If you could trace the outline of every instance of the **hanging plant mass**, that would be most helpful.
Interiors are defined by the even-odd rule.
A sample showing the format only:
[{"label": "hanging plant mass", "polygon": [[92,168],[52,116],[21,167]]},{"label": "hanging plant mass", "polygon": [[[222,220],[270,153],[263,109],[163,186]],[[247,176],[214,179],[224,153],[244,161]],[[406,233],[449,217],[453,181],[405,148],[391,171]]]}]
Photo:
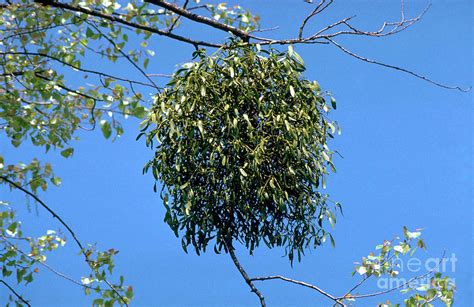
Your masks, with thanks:
[{"label": "hanging plant mass", "polygon": [[307,246],[319,246],[326,238],[323,222],[327,219],[332,225],[335,220],[326,195],[321,192],[329,168],[335,169],[331,161],[332,154],[326,143],[338,128],[336,123],[326,119],[330,109],[335,108],[335,100],[321,91],[318,83],[303,79],[304,64],[302,58],[290,48],[286,53],[263,50],[259,47],[233,43],[211,56],[206,56],[203,50],[195,53],[198,61],[186,64],[173,75],[165,90],[157,96],[142,133],[147,137],[147,145],[155,150],[154,158],[145,166],[163,186],[162,195],[166,209],[165,220],[177,236],[181,236],[184,250],[191,244],[199,254],[212,242],[216,253],[237,241],[245,245],[251,253],[262,241],[270,247],[284,246],[291,262],[296,252],[299,259]]}]

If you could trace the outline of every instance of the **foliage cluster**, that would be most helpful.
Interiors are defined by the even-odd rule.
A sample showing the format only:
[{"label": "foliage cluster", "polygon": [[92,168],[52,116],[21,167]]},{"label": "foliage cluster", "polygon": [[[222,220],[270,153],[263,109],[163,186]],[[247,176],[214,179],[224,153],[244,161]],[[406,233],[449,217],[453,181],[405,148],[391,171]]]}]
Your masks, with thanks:
[{"label": "foliage cluster", "polygon": [[337,124],[326,118],[336,101],[328,93],[322,92],[318,83],[303,78],[304,62],[291,46],[286,53],[234,42],[211,56],[207,56],[201,51],[194,53],[198,60],[186,64],[174,74],[164,91],[157,96],[142,133],[146,135],[146,144],[156,150],[154,158],[145,166],[145,171],[151,170],[156,180],[163,183],[162,196],[167,210],[165,220],[176,234],[183,230],[182,243],[184,250],[189,245],[194,246],[197,253],[204,251],[211,240],[215,239],[214,251],[219,252],[234,240],[243,243],[251,253],[262,241],[269,247],[284,246],[291,262],[296,252],[299,260],[306,247],[320,245],[328,235],[322,226],[325,219],[334,224],[335,216],[328,203],[328,196],[320,191],[325,185],[325,177],[331,169],[335,171],[327,141],[338,129]]},{"label": "foliage cluster", "polygon": [[[453,281],[442,272],[434,270],[425,273],[411,278],[407,276],[401,278],[404,269],[401,265],[404,259],[406,260],[413,256],[418,249],[426,249],[426,245],[421,236],[423,232],[419,229],[411,231],[404,227],[402,237],[397,237],[392,240],[384,240],[383,243],[376,246],[376,252],[372,252],[361,260],[355,268],[353,275],[357,274],[363,277],[362,283],[372,276],[377,279],[382,277],[395,279],[400,278],[397,286],[381,292],[383,294],[398,290],[403,294],[408,293],[412,294],[404,300],[404,305],[408,307],[432,307],[434,301],[439,300],[446,306],[452,306],[454,302],[454,295],[456,287]],[[350,302],[362,297],[351,293],[354,289],[344,296],[346,300]],[[391,300],[388,300],[378,305],[384,307],[400,306],[400,304],[394,304]],[[438,266],[441,266],[445,260],[443,255],[439,260]]]}]

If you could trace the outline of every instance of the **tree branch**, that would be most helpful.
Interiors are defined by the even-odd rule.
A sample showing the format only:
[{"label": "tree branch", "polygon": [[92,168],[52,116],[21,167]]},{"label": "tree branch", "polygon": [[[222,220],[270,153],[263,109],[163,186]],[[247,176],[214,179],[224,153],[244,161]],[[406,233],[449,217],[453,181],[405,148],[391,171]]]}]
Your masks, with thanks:
[{"label": "tree branch", "polygon": [[304,282],[292,279],[279,275],[274,275],[276,276],[258,277],[252,278],[249,280],[254,281],[262,281],[278,279],[288,282],[307,287],[316,291],[323,295],[332,300],[336,303],[342,305],[340,306],[345,306],[340,300],[340,298],[338,298],[330,294],[318,287],[314,285]]},{"label": "tree branch", "polygon": [[355,58],[368,63],[377,65],[396,70],[409,74],[417,78],[425,81],[432,84],[445,89],[458,90],[462,92],[469,92],[471,89],[471,87],[467,88],[462,88],[459,86],[451,86],[440,83],[428,78],[427,77],[417,73],[401,67],[392,65],[366,58],[355,53],[347,49],[341,45],[330,38],[325,39],[341,50],[345,53]]},{"label": "tree branch", "polygon": [[[5,52],[0,52],[0,55],[23,55],[27,56],[30,55],[43,57],[48,58],[57,62],[63,65],[82,72],[97,75],[101,77],[110,78],[128,83],[132,83],[143,86],[155,88],[154,85],[142,82],[129,79],[123,78],[105,73],[89,69],[85,69],[69,63],[61,59],[46,53],[40,52],[12,52],[9,51]],[[4,73],[8,75],[10,73]]]},{"label": "tree branch", "polygon": [[235,27],[225,24],[204,16],[193,13],[187,10],[172,3],[160,0],[145,0],[145,2],[151,3],[173,12],[183,17],[196,22],[208,25],[212,27],[223,31],[230,32],[245,41],[249,39],[250,35],[246,32]]},{"label": "tree branch", "polygon": [[4,284],[20,301],[29,307],[31,306],[28,301],[27,301],[18,293],[7,283],[4,280],[0,279],[0,283]]},{"label": "tree branch", "polygon": [[86,8],[63,3],[49,0],[35,0],[35,2],[45,5],[64,9],[81,13],[88,15],[97,17],[132,27],[138,29],[157,34],[162,36],[166,36],[179,41],[191,44],[195,46],[199,46],[214,47],[218,48],[222,45],[201,41],[195,40],[171,33],[163,30],[157,29],[152,27],[131,22],[127,21],[120,17],[110,15]]},{"label": "tree branch", "polygon": [[[250,44],[271,45],[306,44],[326,44],[331,43],[340,49],[345,53],[362,61],[405,72],[439,87],[447,89],[456,89],[466,93],[471,88],[465,89],[458,86],[449,86],[432,80],[415,72],[396,66],[372,60],[358,55],[348,50],[334,41],[333,38],[344,35],[357,35],[373,37],[381,37],[396,34],[406,29],[419,21],[430,7],[431,3],[416,17],[409,19],[405,19],[404,6],[404,0],[401,0],[401,20],[394,22],[384,22],[382,26],[376,31],[366,31],[360,30],[350,24],[348,21],[354,17],[345,18],[323,28],[311,36],[303,37],[303,31],[308,21],[313,17],[318,14],[331,5],[333,1],[322,0],[310,14],[304,19],[299,31],[297,38],[287,39],[273,39],[262,37],[257,37],[237,28],[198,14],[172,3],[161,0],[147,0],[146,2],[157,5],[185,18],[211,27],[219,30],[229,32],[247,42],[251,39],[255,40]],[[197,48],[199,46],[220,48],[225,46],[218,44],[205,41],[199,41],[177,35],[168,30],[161,30],[145,25],[135,23],[128,21],[117,15],[110,15],[87,8],[72,5],[50,0],[35,0],[35,2],[51,6],[65,9],[97,17],[128,26],[171,38],[180,41],[191,44]],[[331,33],[325,33],[329,30],[339,26],[345,26],[348,30],[342,30]],[[390,26],[392,28],[387,31]]]},{"label": "tree branch", "polygon": [[123,57],[134,67],[136,68],[139,73],[141,73],[159,92],[160,88],[156,83],[145,73],[143,69],[138,66],[117,44],[107,35],[100,30],[94,23],[86,21],[86,23],[90,25],[92,27],[103,37],[117,50],[118,50]]},{"label": "tree branch", "polygon": [[255,286],[245,270],[240,263],[237,258],[233,247],[232,244],[226,243],[225,245],[234,264],[250,288],[252,292],[254,292],[258,297],[260,301],[261,306],[264,307],[266,306],[265,300],[263,295]]},{"label": "tree branch", "polygon": [[85,249],[82,244],[77,237],[75,233],[67,223],[60,217],[48,206],[40,199],[34,194],[16,183],[8,178],[4,176],[0,176],[0,179],[4,180],[17,189],[23,192],[31,197],[36,201],[45,209],[65,227],[71,235],[78,246],[81,250],[82,251],[86,250]]},{"label": "tree branch", "polygon": [[319,4],[316,7],[303,21],[300,27],[298,37],[299,38],[301,39],[303,36],[303,32],[305,27],[307,23],[311,18],[325,10],[326,8],[332,4],[333,0],[331,0],[327,3],[326,4],[326,0],[321,0]]},{"label": "tree branch", "polygon": [[[172,32],[182,16],[180,15],[178,15],[178,16],[172,23],[168,28],[167,30],[168,32]],[[185,1],[182,7],[183,9],[187,9],[187,7],[189,3],[190,0],[185,0]]]}]

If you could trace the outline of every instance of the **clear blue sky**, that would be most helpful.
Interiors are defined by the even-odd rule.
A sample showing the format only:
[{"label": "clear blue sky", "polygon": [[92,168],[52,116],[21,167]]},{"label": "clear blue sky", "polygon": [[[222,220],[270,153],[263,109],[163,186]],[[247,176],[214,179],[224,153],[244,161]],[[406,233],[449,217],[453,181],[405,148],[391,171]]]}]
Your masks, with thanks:
[{"label": "clear blue sky", "polygon": [[[237,252],[251,276],[280,274],[313,283],[334,294],[341,294],[360,279],[350,276],[355,262],[370,252],[376,244],[401,232],[403,226],[423,228],[429,251],[418,254],[424,259],[454,253],[457,259],[455,272],[447,271],[457,282],[456,306],[472,306],[472,95],[438,88],[405,74],[358,61],[329,46],[296,46],[307,65],[306,77],[317,80],[337,98],[338,108],[332,117],[340,122],[344,133],[330,145],[344,156],[335,160],[339,172],[329,177],[328,192],[343,205],[344,217],[339,217],[334,233],[337,245],[335,249],[328,244],[308,254],[291,268],[281,249],[260,248],[250,257],[242,248]],[[258,301],[249,290],[227,255],[183,253],[180,242],[163,222],[164,211],[159,195],[152,191],[153,179],[148,175],[142,176],[142,167],[153,154],[142,142],[134,141],[139,129],[136,120],[128,120],[125,125],[125,136],[113,143],[104,141],[99,131],[92,133],[80,133],[73,158],[65,160],[57,152],[46,155],[30,146],[23,146],[20,151],[12,149],[4,139],[0,140],[0,150],[17,162],[38,156],[51,162],[63,180],[61,188],[54,188],[40,196],[73,226],[83,242],[97,242],[101,248],[118,248],[116,275],[123,274],[135,290],[134,306],[255,306]],[[348,38],[340,41],[353,50],[369,57],[408,68],[445,83],[468,86],[472,85],[472,1],[434,1],[431,9],[420,23],[396,36],[378,39]],[[399,1],[338,1],[324,18],[316,19],[308,29],[316,29],[336,18],[357,14],[356,25],[373,30],[387,16],[395,19],[399,13]],[[45,271],[23,292],[35,306],[78,306],[89,304],[79,288]],[[298,26],[295,22],[310,8],[301,0],[276,1],[238,1],[262,16],[263,27],[280,26],[274,35],[293,36]],[[271,281],[259,285],[270,306],[330,306],[329,302],[313,291],[277,281]],[[150,64],[150,73],[171,73],[177,64],[188,61],[193,48],[158,37],[155,48],[156,56]],[[14,202],[26,227],[32,229],[58,229],[59,225],[39,208],[39,216],[22,208],[27,201],[20,193],[9,193],[4,188],[0,192]],[[78,279],[88,271],[70,241],[67,247],[49,258],[51,265]],[[407,1],[407,14],[415,14],[424,7],[426,1]],[[196,26],[190,31],[203,37],[211,33]],[[376,301],[361,301],[355,306],[370,306]],[[4,302],[7,293],[0,291],[0,302]],[[365,293],[376,288],[370,286],[360,291]]]}]

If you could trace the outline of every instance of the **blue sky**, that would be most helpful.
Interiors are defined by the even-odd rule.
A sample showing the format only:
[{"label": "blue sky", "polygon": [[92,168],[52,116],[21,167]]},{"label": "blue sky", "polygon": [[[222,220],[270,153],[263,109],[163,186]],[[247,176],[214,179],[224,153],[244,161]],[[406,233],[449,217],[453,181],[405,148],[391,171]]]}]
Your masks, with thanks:
[{"label": "blue sky", "polygon": [[[241,260],[251,276],[280,274],[315,284],[334,294],[341,294],[360,279],[351,276],[354,264],[382,241],[401,233],[401,227],[422,228],[429,250],[416,253],[425,261],[429,257],[455,254],[457,260],[454,272],[448,271],[458,285],[456,306],[472,306],[472,94],[441,89],[402,73],[358,61],[329,46],[295,46],[307,64],[306,78],[316,80],[337,98],[338,108],[332,117],[342,125],[342,135],[330,144],[345,157],[334,160],[339,171],[328,179],[328,193],[343,204],[344,216],[339,218],[335,229],[336,249],[328,245],[311,252],[292,268],[280,249],[260,248],[250,257],[243,248],[237,249]],[[0,151],[19,162],[38,156],[51,162],[63,180],[62,187],[51,189],[40,197],[70,223],[83,242],[97,242],[101,248],[118,248],[116,275],[123,274],[135,290],[134,306],[255,306],[258,301],[249,290],[227,255],[183,253],[180,242],[163,222],[164,211],[159,195],[153,192],[151,175],[142,176],[142,167],[153,154],[141,141],[137,142],[138,121],[128,120],[125,124],[125,136],[113,143],[104,140],[99,132],[79,133],[81,140],[75,144],[75,155],[66,161],[57,153],[45,154],[27,145],[15,150],[4,139],[0,139]],[[465,86],[472,86],[472,4],[468,1],[436,1],[421,23],[395,36],[384,38],[346,38],[339,41],[352,50],[368,57],[409,68],[444,83]],[[352,1],[336,3],[325,17],[318,18],[307,28],[315,30],[337,18],[357,14],[356,25],[369,29],[377,27],[387,17],[398,18],[399,1]],[[44,271],[24,292],[35,306],[86,306],[89,301],[75,285]],[[296,23],[310,8],[303,1],[239,1],[261,16],[263,27],[281,26],[273,35],[294,36],[298,27]],[[259,285],[270,306],[329,306],[329,302],[313,291],[277,281],[270,281]],[[149,73],[171,73],[178,63],[189,61],[192,48],[159,37],[154,43],[156,56],[149,66]],[[59,225],[40,209],[38,214],[20,208],[28,201],[19,193],[9,193],[4,188],[0,192],[15,203],[27,229],[58,229]],[[78,279],[86,274],[87,270],[71,241],[64,250],[49,257],[51,265]],[[426,1],[407,1],[407,14],[416,14],[426,5]],[[203,37],[216,34],[195,26],[182,30]],[[378,301],[361,301],[355,306],[369,306]],[[360,291],[366,293],[377,288],[372,284]],[[0,303],[5,300],[5,293],[2,289]],[[91,65],[100,64],[92,58]]]}]

